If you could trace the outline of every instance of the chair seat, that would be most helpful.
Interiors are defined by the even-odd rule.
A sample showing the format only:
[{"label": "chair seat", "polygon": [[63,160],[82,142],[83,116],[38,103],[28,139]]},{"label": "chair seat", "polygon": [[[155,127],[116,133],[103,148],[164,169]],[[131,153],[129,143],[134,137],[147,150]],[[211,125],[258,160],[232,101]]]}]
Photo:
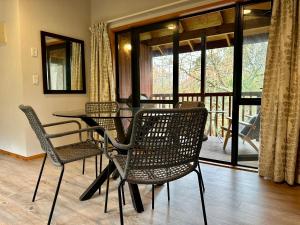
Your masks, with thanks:
[{"label": "chair seat", "polygon": [[55,150],[56,153],[63,164],[79,160],[93,156],[101,154],[103,151],[95,144],[91,141],[87,141],[85,142],[80,142],[72,144],[56,147]]},{"label": "chair seat", "polygon": [[[192,164],[188,163],[183,165],[168,167],[169,168],[141,169],[130,169],[128,176],[126,180],[130,183],[143,184],[156,184],[163,183],[181,178],[182,177],[193,171],[194,167]],[[127,156],[125,155],[116,155],[112,158],[121,176],[124,177],[124,173],[126,162]]]}]

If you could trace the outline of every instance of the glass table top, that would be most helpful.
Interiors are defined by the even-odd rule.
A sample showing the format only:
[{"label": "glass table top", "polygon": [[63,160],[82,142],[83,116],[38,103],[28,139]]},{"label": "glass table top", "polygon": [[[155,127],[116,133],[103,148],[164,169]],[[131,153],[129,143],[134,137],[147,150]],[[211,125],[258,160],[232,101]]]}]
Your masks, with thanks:
[{"label": "glass table top", "polygon": [[144,104],[140,106],[142,107],[132,107],[130,108],[125,106],[121,106],[118,111],[114,112],[102,112],[90,113],[86,113],[84,109],[72,110],[60,111],[52,113],[54,114],[52,115],[60,117],[77,118],[81,118],[85,117],[94,118],[133,118],[136,113],[140,110],[143,109],[151,109],[174,108],[168,104],[169,105],[155,104]]}]

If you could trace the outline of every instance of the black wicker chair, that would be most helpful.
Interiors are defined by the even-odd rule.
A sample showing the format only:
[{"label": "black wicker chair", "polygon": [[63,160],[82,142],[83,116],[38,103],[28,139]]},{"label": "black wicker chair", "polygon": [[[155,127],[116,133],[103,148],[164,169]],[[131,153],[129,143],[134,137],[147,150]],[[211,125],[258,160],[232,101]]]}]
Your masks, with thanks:
[{"label": "black wicker chair", "polygon": [[[96,129],[103,129],[100,127],[95,127],[83,129],[80,129],[81,127],[79,122],[75,120],[64,121],[55,123],[46,124],[42,125],[35,112],[31,106],[20,105],[19,107],[25,114],[41,145],[42,149],[46,153],[44,157],[40,172],[38,178],[33,197],[32,201],[34,202],[38,189],[44,166],[47,157],[48,155],[54,165],[62,168],[61,171],[53,202],[52,206],[48,220],[48,225],[50,224],[55,206],[57,197],[60,187],[61,182],[64,172],[64,165],[68,163],[83,159],[100,154],[103,152],[99,145],[93,141],[88,139],[86,141],[82,141],[81,134],[84,132],[93,131]],[[58,147],[54,147],[50,139],[61,137],[68,136],[66,135],[79,134],[79,142]],[[74,123],[80,126],[78,130],[69,131],[61,133],[51,134],[46,133],[45,128],[60,125],[67,124],[70,123]]]},{"label": "black wicker chair", "polygon": [[[85,105],[85,112],[88,114],[99,113],[113,113],[118,111],[119,110],[119,106],[117,102],[87,102]],[[109,131],[116,130],[116,127],[114,119],[110,118],[95,118],[94,120],[104,129]],[[100,156],[100,174],[102,171],[102,153]],[[84,175],[85,169],[85,159],[83,159],[83,168],[82,172]],[[98,171],[97,166],[98,165],[97,160],[97,155],[95,159],[96,171],[97,171]],[[103,146],[103,140],[97,140],[101,147]],[[92,140],[93,138],[93,132],[89,132],[89,135]],[[98,176],[97,172],[96,173],[96,177]]]},{"label": "black wicker chair", "polygon": [[[199,101],[182,101],[184,102],[180,102],[176,105],[176,109],[177,108],[187,109],[190,108],[205,107],[205,104],[203,102]],[[201,177],[201,185],[203,189],[204,192],[205,190],[205,188],[202,174],[200,165],[200,161],[198,164],[198,169],[200,173]],[[208,139],[208,137],[205,133],[203,136],[203,141],[207,141]]]},{"label": "black wicker chair", "polygon": [[[105,132],[105,153],[115,164],[120,174],[121,178],[118,188],[119,205],[120,215],[120,223],[123,225],[122,198],[124,201],[124,193],[121,192],[125,181],[135,184],[156,184],[170,182],[185,176],[194,170],[197,173],[203,212],[204,223],[207,224],[203,193],[201,186],[201,176],[200,172],[196,170],[198,163],[198,159],[202,144],[203,135],[208,111],[204,108],[194,108],[192,109],[185,109],[141,110],[135,117],[133,123],[133,129],[131,139],[128,145],[119,144]],[[108,150],[108,142],[110,142],[115,148],[128,151],[127,155],[118,154],[114,155]]]}]

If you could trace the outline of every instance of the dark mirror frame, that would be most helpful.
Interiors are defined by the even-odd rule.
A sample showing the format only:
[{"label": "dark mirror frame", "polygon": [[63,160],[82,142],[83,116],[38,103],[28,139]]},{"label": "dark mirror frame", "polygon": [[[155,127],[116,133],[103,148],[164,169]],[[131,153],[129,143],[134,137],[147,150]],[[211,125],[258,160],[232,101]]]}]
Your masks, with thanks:
[{"label": "dark mirror frame", "polygon": [[[43,86],[44,94],[86,94],[86,85],[85,66],[85,59],[84,42],[85,41],[65,36],[52,33],[43,31],[40,32],[41,36],[41,49],[42,61],[43,81]],[[46,46],[46,37],[50,37],[62,39],[68,42],[76,42],[81,44],[82,48],[81,54],[82,64],[82,85],[83,89],[81,90],[50,90],[48,89],[47,80],[47,65]]]}]

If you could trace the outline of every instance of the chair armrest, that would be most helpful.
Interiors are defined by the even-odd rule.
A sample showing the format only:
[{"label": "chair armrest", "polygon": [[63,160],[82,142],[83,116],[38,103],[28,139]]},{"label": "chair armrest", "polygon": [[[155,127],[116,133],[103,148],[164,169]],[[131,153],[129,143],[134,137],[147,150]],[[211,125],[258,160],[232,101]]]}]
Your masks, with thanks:
[{"label": "chair armrest", "polygon": [[41,125],[44,127],[48,127],[53,126],[66,124],[71,123],[76,123],[78,125],[79,129],[81,129],[81,125],[78,121],[74,120],[68,120],[66,121],[62,121],[53,123],[45,124]]},{"label": "chair armrest", "polygon": [[127,150],[130,149],[130,145],[128,145],[122,144],[118,142],[112,137],[111,136],[107,131],[105,131],[104,136],[104,142],[107,142],[107,145],[109,141],[115,148],[123,150]]},{"label": "chair armrest", "polygon": [[[249,122],[239,121],[239,125],[240,124],[247,126],[251,126],[254,124],[247,123]],[[227,117],[228,120],[232,121],[232,117]]]},{"label": "chair armrest", "polygon": [[[50,127],[54,126],[67,124],[72,123],[74,123],[78,125],[78,129],[80,130],[81,129],[81,125],[78,121],[74,120],[68,120],[66,121],[62,121],[53,123],[45,124],[41,125],[45,128],[46,127]],[[82,135],[80,131],[79,134],[79,139],[82,143]]]},{"label": "chair armrest", "polygon": [[232,117],[227,117],[228,120],[232,120]]},{"label": "chair armrest", "polygon": [[247,126],[253,126],[253,124],[246,122],[242,121],[239,121],[240,124]]},{"label": "chair armrest", "polygon": [[112,160],[112,156],[109,152],[108,150],[108,146],[109,142],[113,145],[114,148],[122,150],[128,150],[130,149],[130,145],[126,145],[119,143],[107,133],[107,130],[104,134],[104,152],[107,157],[111,160]]},{"label": "chair armrest", "polygon": [[104,131],[103,127],[99,126],[95,126],[93,127],[82,129],[70,131],[60,133],[52,134],[46,134],[45,137],[48,138],[54,138],[61,137],[74,134],[89,131],[100,129]]}]

